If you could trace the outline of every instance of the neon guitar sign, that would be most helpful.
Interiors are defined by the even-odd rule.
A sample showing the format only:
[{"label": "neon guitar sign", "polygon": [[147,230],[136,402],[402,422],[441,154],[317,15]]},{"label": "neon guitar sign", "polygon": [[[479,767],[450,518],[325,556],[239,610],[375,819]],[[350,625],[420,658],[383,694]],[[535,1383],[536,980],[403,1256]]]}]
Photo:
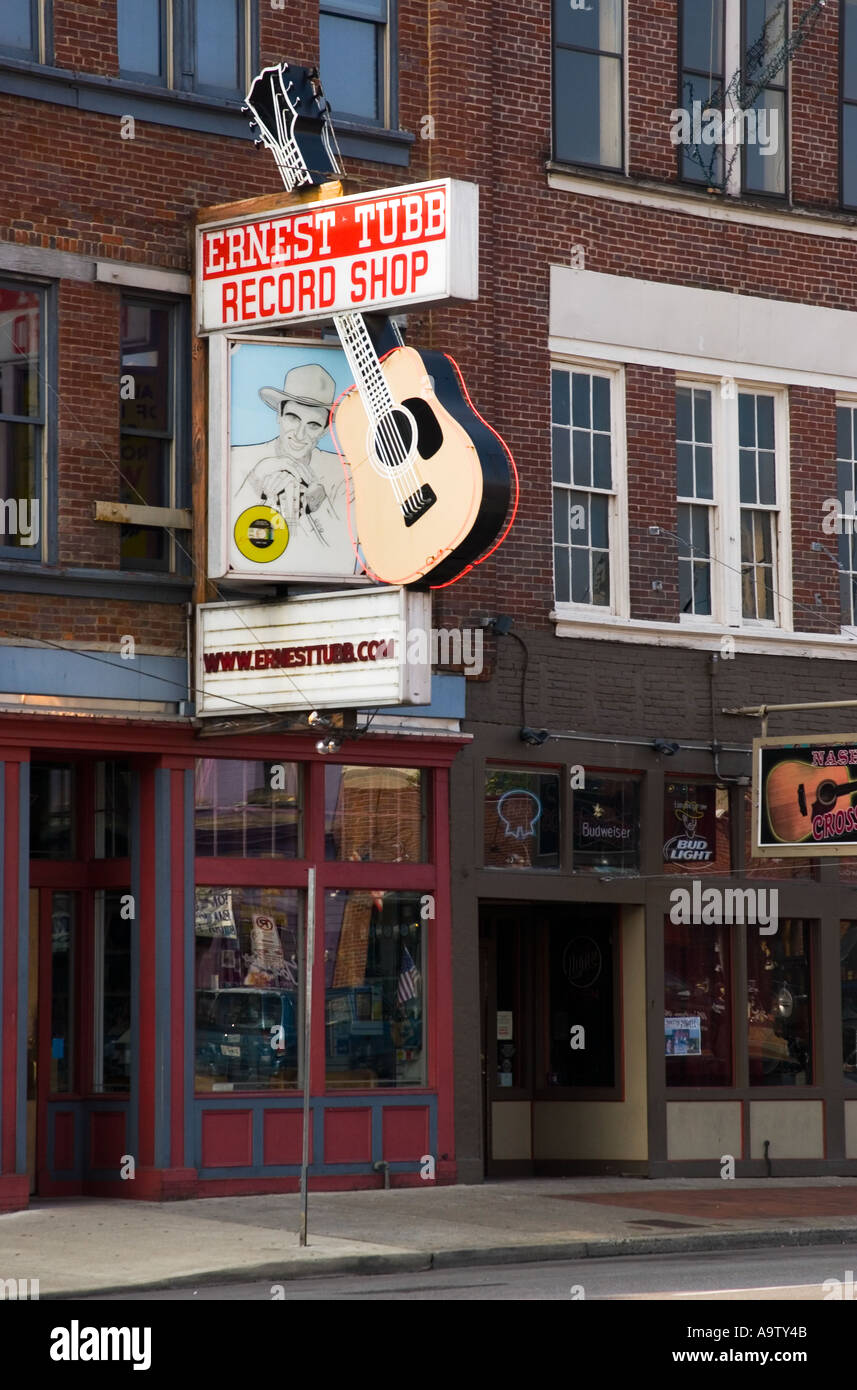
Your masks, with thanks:
[{"label": "neon guitar sign", "polygon": [[[446,353],[409,348],[389,320],[382,333],[372,333],[361,311],[348,310],[330,313],[355,383],[334,404],[330,430],[349,479],[349,528],[360,563],[370,577],[388,584],[442,587],[457,580],[492,553],[508,533],[517,508],[518,474],[508,446],[474,409],[457,364]],[[283,64],[263,71],[254,81],[246,101],[261,142],[271,150],[288,192],[341,175],[330,116],[315,73]],[[418,189],[397,191],[415,207]],[[513,492],[512,517],[500,534]],[[386,336],[387,350],[379,350],[379,341]]]}]

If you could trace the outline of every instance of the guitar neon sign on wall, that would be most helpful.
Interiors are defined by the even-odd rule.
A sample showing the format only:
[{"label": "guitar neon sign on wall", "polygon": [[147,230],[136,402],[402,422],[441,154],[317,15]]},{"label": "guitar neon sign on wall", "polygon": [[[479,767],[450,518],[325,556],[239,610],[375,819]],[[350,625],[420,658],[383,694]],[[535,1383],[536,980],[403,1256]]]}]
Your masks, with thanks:
[{"label": "guitar neon sign on wall", "polygon": [[[308,202],[306,212],[284,214],[234,228],[201,229],[201,333],[247,323],[264,309],[264,326],[329,318],[334,322],[355,383],[334,402],[330,429],[348,479],[349,532],[363,572],[382,583],[440,588],[455,582],[494,553],[515,520],[519,488],[517,471],[509,447],[475,409],[457,364],[448,354],[407,347],[391,322],[368,324],[361,311],[405,309],[411,304],[477,297],[477,190],[471,185],[444,180],[354,198]],[[314,72],[284,64],[262,71],[246,97],[260,141],[273,152],[287,191],[315,187],[341,174],[330,115]],[[417,273],[396,282],[394,259],[408,254]],[[300,286],[313,278],[328,289],[302,303]],[[300,267],[295,242],[299,218],[306,255],[317,263]],[[234,282],[223,279],[237,257]],[[329,184],[325,191],[341,196],[341,186]],[[356,273],[362,263],[373,271]]]}]

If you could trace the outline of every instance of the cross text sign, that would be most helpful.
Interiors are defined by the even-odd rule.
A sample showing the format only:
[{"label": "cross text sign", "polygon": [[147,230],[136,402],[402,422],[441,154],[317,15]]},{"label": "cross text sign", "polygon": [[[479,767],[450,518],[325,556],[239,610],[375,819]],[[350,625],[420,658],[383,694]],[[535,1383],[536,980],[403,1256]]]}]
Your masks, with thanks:
[{"label": "cross text sign", "polygon": [[273,211],[237,221],[199,226],[197,233],[197,277],[198,331],[203,334],[233,328],[264,328],[323,319],[344,311],[401,311],[417,303],[478,298],[478,185],[444,179],[371,193],[299,205],[284,212]]}]

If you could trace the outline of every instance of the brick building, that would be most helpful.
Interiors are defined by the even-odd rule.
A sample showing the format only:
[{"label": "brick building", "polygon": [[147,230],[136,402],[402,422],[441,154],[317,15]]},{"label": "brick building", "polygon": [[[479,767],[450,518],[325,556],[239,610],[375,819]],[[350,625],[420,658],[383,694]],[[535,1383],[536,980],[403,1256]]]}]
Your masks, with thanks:
[{"label": "brick building", "polygon": [[[444,1182],[531,1171],[717,1172],[726,1153],[747,1173],[853,1172],[857,1158],[852,949],[857,903],[849,859],[757,860],[750,855],[750,746],[760,722],[726,709],[851,698],[856,559],[822,528],[826,502],[854,490],[857,363],[851,341],[857,205],[853,5],[755,0],[599,0],[493,8],[396,0],[350,3],[35,0],[0,7],[0,91],[9,161],[0,246],[4,540],[0,550],[3,1033],[0,1055],[0,1200],[15,1206],[32,1190],[158,1196],[295,1186],[300,1150],[300,1011],[293,998],[308,866],[319,870],[318,969],[310,1060],[314,1183],[358,1185],[415,1180],[427,1154]],[[486,666],[478,676],[436,671],[429,707],[396,713],[323,759],[304,720],[273,729],[259,706],[202,735],[189,663],[193,605],[248,597],[250,585],[210,583],[206,552],[208,345],[192,333],[193,232],[201,209],[282,193],[273,160],[253,147],[239,106],[251,75],[267,63],[319,59],[352,191],[450,176],[480,185],[480,300],[408,314],[407,343],[453,351],[480,412],[507,439],[521,474],[521,510],[501,550],[455,586],[433,593],[433,624],[485,631]],[[707,884],[778,891],[779,930],[671,923],[671,892],[698,871]],[[675,145],[676,111],[710,102],[738,71],[756,87],[754,145]],[[771,716],[770,733],[835,733],[850,721],[835,710]],[[665,861],[665,845],[685,833],[707,859]],[[274,920],[280,948],[259,945],[259,916]],[[422,845],[414,828],[414,778],[421,798]]]}]

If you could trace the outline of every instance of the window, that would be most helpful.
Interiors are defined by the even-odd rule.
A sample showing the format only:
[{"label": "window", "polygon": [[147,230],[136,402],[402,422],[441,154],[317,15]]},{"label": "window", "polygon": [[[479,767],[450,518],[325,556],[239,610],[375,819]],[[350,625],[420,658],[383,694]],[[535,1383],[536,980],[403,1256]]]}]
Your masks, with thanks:
[{"label": "window", "polygon": [[676,394],[677,508],[677,553],[680,611],[683,621],[716,620],[731,627],[786,624],[791,618],[786,598],[789,582],[787,516],[787,418],[785,393],[742,387],[726,378],[720,387],[679,381]]},{"label": "window", "polygon": [[301,843],[301,781],[297,764],[227,759],[198,759],[196,764],[195,817],[196,854],[200,857],[275,858],[297,858]]},{"label": "window", "polygon": [[556,367],[552,371],[552,444],[555,594],[557,602],[615,609],[615,580],[611,575],[611,555],[614,551],[617,500],[612,427],[611,376],[582,370]]},{"label": "window", "polygon": [[857,208],[857,0],[842,0],[841,63],[841,200],[844,207]]},{"label": "window", "polygon": [[357,890],[328,892],[325,896],[326,1079],[329,1088],[422,1086],[426,1084],[425,991],[425,934],[430,924],[420,918],[420,894]]},{"label": "window", "polygon": [[553,17],[554,64],[553,89],[554,157],[559,161],[621,170],[623,166],[623,0],[590,0],[586,6],[570,6],[567,0],[554,0]]},{"label": "window", "polygon": [[198,887],[195,895],[196,1089],[204,1091],[274,1090],[295,1089],[302,1083],[302,1040],[303,931],[299,929],[298,891],[247,887],[225,888]]},{"label": "window", "polygon": [[560,861],[560,778],[556,771],[535,772],[529,770],[487,766],[485,771],[484,794],[484,862],[487,867],[511,867],[556,868]]},{"label": "window", "polygon": [[0,52],[16,58],[45,62],[45,0],[7,0],[0,7]]},{"label": "window", "polygon": [[68,1093],[74,1090],[75,1069],[74,998],[77,894],[53,891],[51,895],[51,1050],[49,1090],[53,1094]]},{"label": "window", "polygon": [[844,920],[840,924],[840,964],[841,986],[842,1042],[842,1067],[845,1080],[851,1083],[857,1082],[857,922]]},{"label": "window", "polygon": [[225,99],[242,98],[251,79],[249,55],[256,46],[249,42],[248,28],[252,15],[248,0],[171,0],[118,0],[117,15],[120,74],[130,80],[150,83]]},{"label": "window", "polygon": [[326,98],[335,117],[388,127],[392,125],[390,67],[391,52],[389,0],[324,0],[321,9],[319,27],[320,74]]},{"label": "window", "polygon": [[[184,308],[180,304],[124,298],[121,310],[120,457],[120,501],[138,507],[176,509],[186,504],[187,483],[184,374],[186,366]],[[121,526],[120,561],[121,569],[174,572],[184,567],[187,532],[179,533],[162,525],[128,524]]]},{"label": "window", "polygon": [[75,857],[75,831],[73,811],[75,782],[74,769],[71,765],[61,765],[32,763],[30,771],[30,857],[37,859],[69,860]]},{"label": "window", "polygon": [[665,874],[684,873],[693,875],[729,873],[731,863],[729,797],[728,788],[696,781],[677,781],[667,778],[664,788],[664,830],[663,861]]},{"label": "window", "polygon": [[[702,113],[711,109],[711,98],[723,89],[724,63],[724,0],[680,0],[680,47],[681,63],[679,108],[688,114],[692,131],[701,136]],[[723,184],[723,145],[706,145],[699,139],[680,147],[681,178],[719,187]],[[694,116],[698,110],[700,114],[699,128],[694,127]],[[722,97],[719,106],[722,115]]]},{"label": "window", "polygon": [[680,142],[680,178],[721,188],[732,194],[746,192],[785,196],[787,187],[787,143],[788,127],[786,51],[789,36],[787,0],[680,0],[679,75],[679,109],[672,118],[681,117],[680,133],[671,137]]},{"label": "window", "polygon": [[93,1090],[97,1093],[130,1091],[131,1077],[131,946],[132,912],[130,890],[98,890],[95,895],[95,958],[93,1078]]},{"label": "window", "polygon": [[728,1086],[732,1084],[732,1031],[730,926],[695,923],[691,926],[673,923],[668,917],[665,922],[665,995],[664,1046],[667,1087]]},{"label": "window", "polygon": [[43,547],[43,482],[45,435],[44,342],[44,292],[41,288],[0,281],[0,558],[41,560]]},{"label": "window", "polygon": [[126,762],[112,761],[96,762],[94,772],[95,804],[95,833],[94,858],[127,858],[129,853],[130,797],[130,768]]},{"label": "window", "polygon": [[633,779],[591,775],[587,769],[584,787],[573,791],[573,867],[575,872],[634,874],[640,871],[640,784]]},{"label": "window", "polygon": [[550,926],[548,940],[549,998],[550,1015],[548,1032],[547,1087],[609,1088],[615,1086],[616,1032],[614,973],[613,928],[593,915],[592,919]]},{"label": "window", "polygon": [[837,491],[841,514],[838,538],[838,558],[840,569],[840,596],[841,622],[848,627],[857,624],[857,537],[855,533],[855,514],[857,510],[857,419],[857,405],[839,404],[837,408]]},{"label": "window", "polygon": [[760,89],[746,115],[750,118],[745,122],[744,167],[744,186],[747,191],[784,196],[786,191],[787,101],[787,69],[785,60],[778,62],[779,55],[785,52],[788,36],[788,6],[784,0],[744,0],[742,46],[744,57],[744,80],[751,90]]},{"label": "window", "polygon": [[779,921],[777,933],[767,937],[754,930],[749,931],[747,941],[749,1032],[749,1084],[761,1086],[809,1085],[813,1082],[810,928],[808,923],[793,918]]},{"label": "window", "polygon": [[325,830],[326,856],[327,860],[350,861],[422,862],[425,858],[425,788],[423,775],[419,769],[330,765],[325,768]]},{"label": "window", "polygon": [[711,549],[713,514],[713,443],[712,394],[710,390],[679,386],[676,392],[677,526],[680,612],[700,616],[710,616],[712,612]]}]

